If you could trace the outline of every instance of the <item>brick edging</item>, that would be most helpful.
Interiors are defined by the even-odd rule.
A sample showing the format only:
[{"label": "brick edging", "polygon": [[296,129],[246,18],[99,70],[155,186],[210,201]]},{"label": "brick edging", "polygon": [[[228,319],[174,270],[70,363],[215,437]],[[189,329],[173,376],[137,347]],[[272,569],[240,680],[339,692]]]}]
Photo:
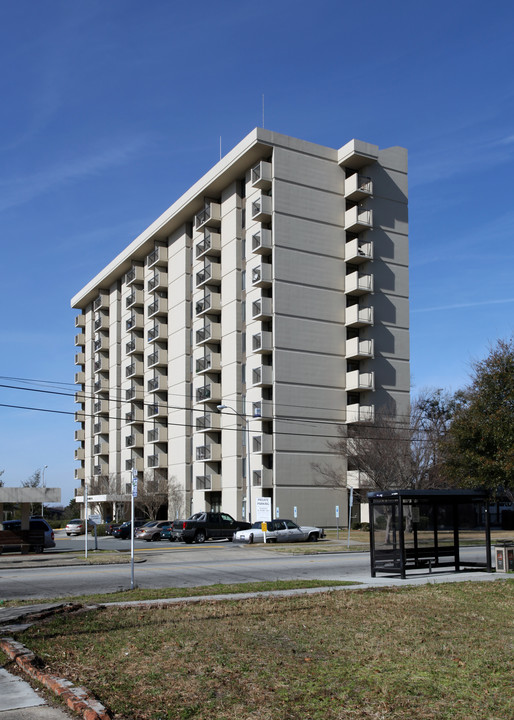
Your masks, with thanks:
[{"label": "brick edging", "polygon": [[21,670],[33,679],[37,681],[63,700],[70,709],[79,714],[86,720],[111,720],[112,715],[101,703],[96,700],[86,688],[75,686],[69,681],[47,673],[37,667],[36,657],[33,652],[12,638],[0,638],[0,648],[6,653],[8,657],[16,663]]}]

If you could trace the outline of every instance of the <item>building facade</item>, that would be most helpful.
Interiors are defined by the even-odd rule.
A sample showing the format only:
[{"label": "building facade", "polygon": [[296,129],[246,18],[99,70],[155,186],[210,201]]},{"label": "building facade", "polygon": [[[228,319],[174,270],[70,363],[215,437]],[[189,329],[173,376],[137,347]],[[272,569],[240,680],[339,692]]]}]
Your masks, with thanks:
[{"label": "building facade", "polygon": [[[125,501],[133,474],[155,492],[167,489],[170,517],[218,507],[238,518],[254,515],[259,498],[270,498],[274,516],[297,517],[299,521],[335,525],[335,508],[339,505],[342,525],[346,521],[346,485],[359,483],[328,443],[344,424],[369,420],[379,407],[389,406],[406,415],[409,407],[409,349],[407,152],[399,146],[385,149],[354,139],[336,150],[260,129],[251,132],[73,298],[72,306],[81,312],[76,316],[77,450],[78,501],[85,489],[104,515],[111,517],[114,503]],[[341,474],[341,487],[326,487],[314,465],[336,466]]]}]

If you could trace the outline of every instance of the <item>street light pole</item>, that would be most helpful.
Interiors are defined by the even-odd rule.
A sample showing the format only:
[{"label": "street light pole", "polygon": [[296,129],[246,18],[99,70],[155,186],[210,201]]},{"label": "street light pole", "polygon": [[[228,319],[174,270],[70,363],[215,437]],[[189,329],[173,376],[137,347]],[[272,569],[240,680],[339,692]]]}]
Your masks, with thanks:
[{"label": "street light pole", "polygon": [[251,458],[250,446],[249,421],[247,417],[241,414],[232,407],[224,404],[221,404],[216,407],[220,411],[228,409],[243,420],[245,425],[246,441],[246,477],[248,501],[248,521],[251,525],[252,519],[251,478],[250,456]]}]

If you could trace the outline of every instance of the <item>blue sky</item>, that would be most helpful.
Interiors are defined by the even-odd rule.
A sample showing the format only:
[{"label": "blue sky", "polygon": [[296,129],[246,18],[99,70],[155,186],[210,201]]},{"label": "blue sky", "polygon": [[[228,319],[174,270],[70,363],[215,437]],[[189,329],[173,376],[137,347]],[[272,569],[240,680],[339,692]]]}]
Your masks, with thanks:
[{"label": "blue sky", "polygon": [[[410,149],[411,347],[413,388],[440,387],[455,390],[467,383],[471,360],[483,357],[497,338],[511,338],[513,325],[514,213],[514,5],[506,0],[490,5],[472,0],[356,2],[346,0],[233,2],[170,3],[163,0],[90,0],[86,2],[19,0],[0,4],[1,105],[0,110],[0,230],[2,241],[2,271],[0,314],[0,384],[50,391],[38,393],[1,387],[0,403],[73,412],[74,316],[68,301],[81,287],[219,159],[220,138],[224,154],[262,120],[263,93],[266,128],[336,148],[353,137],[385,147],[398,144]],[[66,503],[74,489],[73,416],[0,406],[0,463],[7,485],[16,485],[45,464],[47,485],[61,486]],[[12,379],[38,380],[37,385]]]}]

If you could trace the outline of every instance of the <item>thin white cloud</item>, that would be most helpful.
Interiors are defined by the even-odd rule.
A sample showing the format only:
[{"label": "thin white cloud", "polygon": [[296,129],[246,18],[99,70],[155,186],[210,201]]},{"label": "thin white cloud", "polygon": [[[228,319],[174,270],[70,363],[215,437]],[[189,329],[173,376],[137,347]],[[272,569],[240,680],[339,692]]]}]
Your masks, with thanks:
[{"label": "thin white cloud", "polygon": [[10,177],[3,180],[4,189],[0,201],[0,211],[27,203],[34,198],[57,188],[84,178],[99,175],[109,169],[129,163],[148,146],[148,138],[143,135],[126,140],[123,144],[115,143],[93,154],[83,156],[45,169],[28,176],[14,178]]},{"label": "thin white cloud", "polygon": [[506,299],[490,300],[485,300],[467,303],[459,303],[441,306],[436,306],[425,308],[411,308],[411,314],[420,313],[439,311],[443,311],[476,307],[481,307],[485,305],[496,305],[512,303],[514,302],[514,298],[504,298]]}]

